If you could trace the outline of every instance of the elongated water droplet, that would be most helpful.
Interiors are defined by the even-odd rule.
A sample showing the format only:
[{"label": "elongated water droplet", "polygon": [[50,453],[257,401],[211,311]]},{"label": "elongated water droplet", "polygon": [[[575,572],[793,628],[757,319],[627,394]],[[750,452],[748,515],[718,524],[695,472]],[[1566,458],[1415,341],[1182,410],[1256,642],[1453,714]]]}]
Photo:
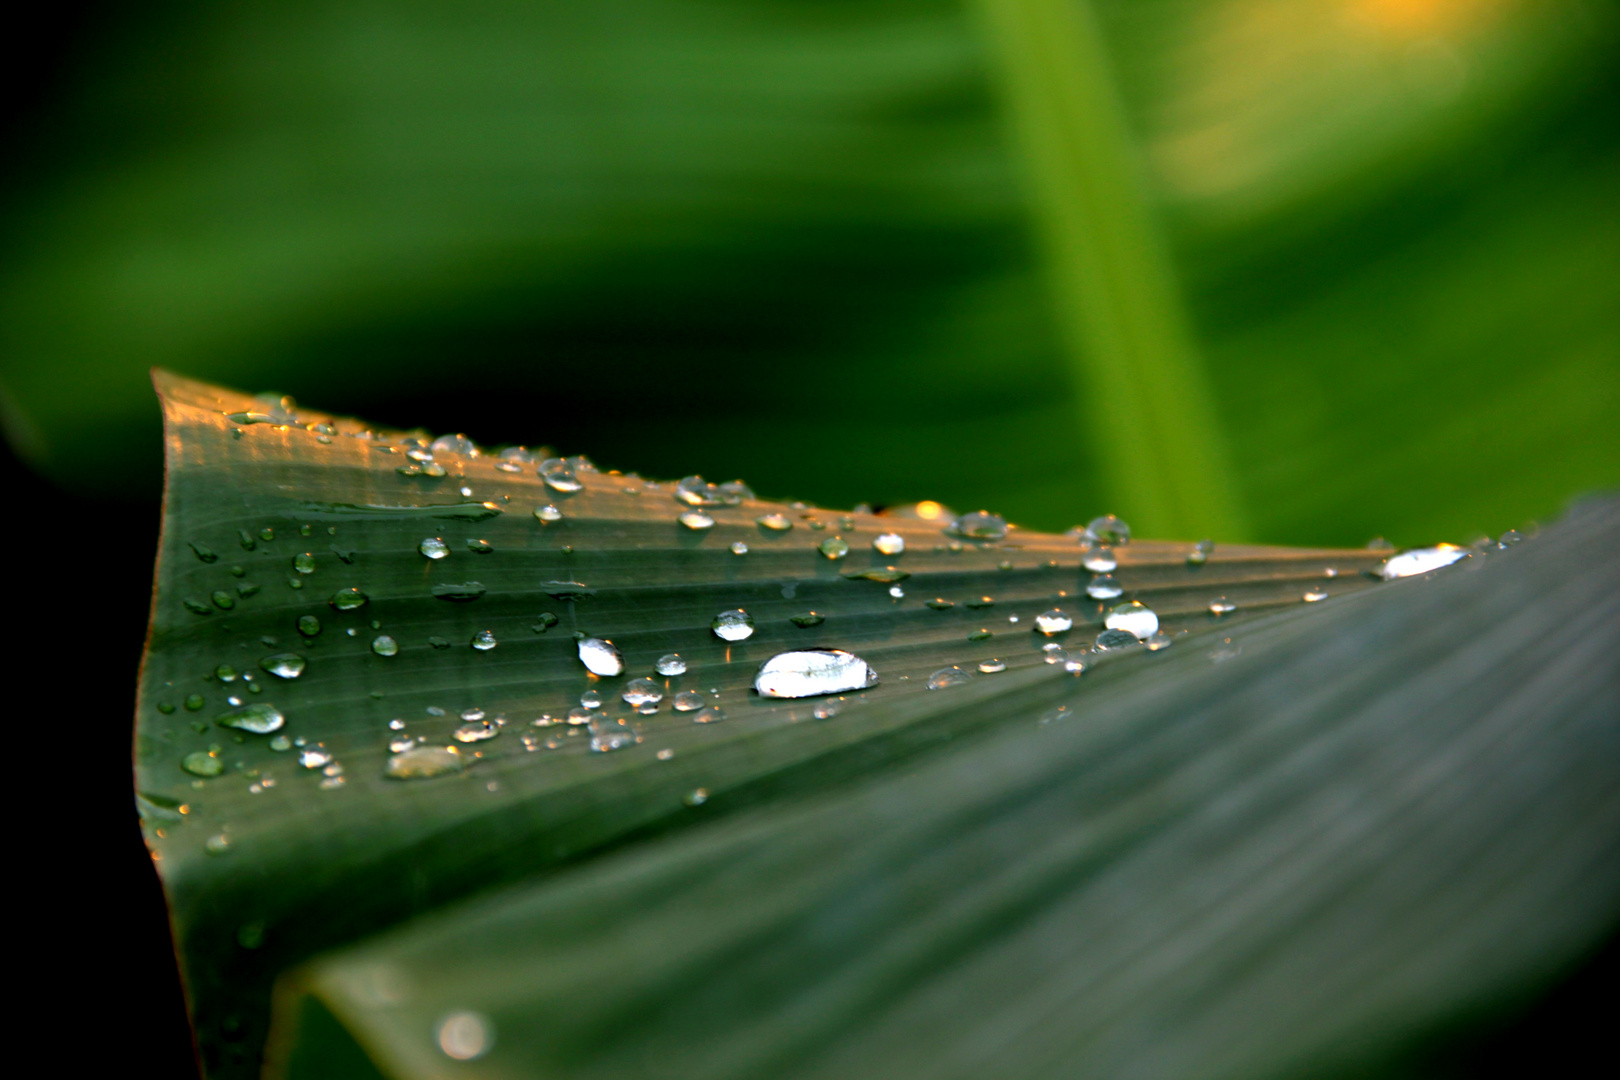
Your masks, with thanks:
[{"label": "elongated water droplet", "polygon": [[424,779],[460,772],[467,767],[468,759],[454,746],[420,746],[397,753],[386,760],[384,774],[387,778],[403,780]]},{"label": "elongated water droplet", "polygon": [[687,665],[684,659],[677,653],[670,653],[660,657],[654,666],[658,674],[665,676],[676,676],[686,673]]},{"label": "elongated water droplet", "polygon": [[961,667],[955,665],[937,670],[930,675],[925,686],[930,690],[938,690],[961,685],[972,680],[972,673]]},{"label": "elongated water droplet", "polygon": [[550,458],[541,463],[537,471],[539,476],[547,486],[559,492],[570,493],[582,490],[584,485],[579,481],[575,472],[564,459]]},{"label": "elongated water droplet", "polygon": [[1156,632],[1144,641],[1146,648],[1150,651],[1159,651],[1171,645],[1174,639],[1162,632]]},{"label": "elongated water droplet", "polygon": [[843,650],[831,649],[780,652],[762,664],[755,678],[755,690],[762,696],[776,698],[799,698],[839,693],[875,686],[878,678],[862,658]]},{"label": "elongated water droplet", "polygon": [[853,569],[842,571],[841,576],[851,580],[867,580],[885,584],[897,583],[911,578],[910,572],[892,567],[870,567],[862,569]]},{"label": "elongated water droplet", "polygon": [[477,554],[486,554],[491,553],[495,550],[493,544],[486,540],[482,539],[468,539],[466,542],[467,549],[471,552]]},{"label": "elongated water droplet", "polygon": [[964,538],[980,540],[1000,540],[1006,536],[1008,529],[1007,522],[1001,516],[981,510],[961,515],[952,524],[951,531]]},{"label": "elongated water droplet", "polygon": [[899,534],[890,532],[881,534],[872,540],[872,547],[878,552],[886,556],[897,556],[905,551],[905,539]]},{"label": "elongated water droplet", "polygon": [[235,599],[228,593],[222,590],[212,592],[211,597],[214,606],[222,610],[230,610],[234,608],[235,604]]},{"label": "elongated water droplet", "polygon": [[728,506],[736,506],[747,500],[752,500],[756,498],[754,493],[749,486],[739,479],[718,484],[716,489],[723,503]]},{"label": "elongated water droplet", "polygon": [[1081,538],[1092,543],[1117,546],[1129,543],[1131,536],[1131,531],[1128,525],[1116,516],[1109,514],[1092,519],[1086,527]]},{"label": "elongated water droplet", "polygon": [[351,587],[337,591],[330,599],[328,603],[335,609],[342,611],[353,610],[363,606],[369,602],[369,596],[359,588]]},{"label": "elongated water droplet", "polygon": [[449,583],[432,586],[431,592],[434,597],[452,602],[470,602],[478,599],[485,595],[487,589],[482,583],[475,581],[461,583]]},{"label": "elongated water droplet", "polygon": [[1098,635],[1095,641],[1095,646],[1098,651],[1107,651],[1130,647],[1139,644],[1140,640],[1136,635],[1127,630],[1121,629],[1107,629]]},{"label": "elongated water droplet", "polygon": [[978,666],[978,670],[983,673],[997,673],[1005,671],[1007,666],[1005,662],[999,659],[993,659],[981,662]]},{"label": "elongated water droplet", "polygon": [[679,712],[691,712],[704,706],[704,698],[698,691],[686,690],[676,694],[673,700],[673,708]]},{"label": "elongated water droplet", "polygon": [[772,531],[786,531],[792,529],[794,523],[783,514],[774,512],[755,518],[756,524],[762,528]]},{"label": "elongated water droplet", "polygon": [[835,560],[844,558],[849,552],[849,544],[840,537],[829,537],[821,542],[818,547],[819,552],[828,559]]},{"label": "elongated water droplet", "polygon": [[1117,580],[1110,574],[1099,574],[1086,586],[1086,592],[1089,597],[1100,600],[1113,599],[1122,595],[1123,590]]},{"label": "elongated water droplet", "polygon": [[621,674],[624,669],[624,661],[616,647],[608,640],[596,638],[584,638],[578,642],[578,656],[583,665],[591,672],[599,676],[609,677]]},{"label": "elongated water droplet", "polygon": [[267,703],[254,703],[217,715],[214,720],[219,725],[259,734],[268,734],[281,728],[284,724],[284,716],[274,705]]},{"label": "elongated water droplet", "polygon": [[296,572],[307,575],[313,573],[317,567],[314,553],[306,552],[295,555],[293,559],[293,566]]},{"label": "elongated water droplet", "polygon": [[223,855],[228,853],[232,847],[231,839],[223,832],[209,837],[205,842],[204,847],[206,852],[211,855]]},{"label": "elongated water droplet", "polygon": [[1105,628],[1129,631],[1140,639],[1146,639],[1159,629],[1159,621],[1157,615],[1139,601],[1132,601],[1116,606],[1110,610],[1105,620]]},{"label": "elongated water droplet", "polygon": [[691,530],[698,531],[706,530],[714,526],[715,521],[710,515],[696,510],[689,510],[678,515],[678,520],[680,524]]},{"label": "elongated water droplet", "polygon": [[632,706],[639,706],[656,703],[662,700],[664,693],[659,684],[649,678],[639,677],[626,683],[621,696],[626,703]]},{"label": "elongated water droplet", "polygon": [[477,632],[471,640],[471,648],[480,651],[488,651],[496,648],[498,642],[492,631],[486,629]]},{"label": "elongated water droplet", "polygon": [[1330,595],[1323,589],[1312,588],[1305,591],[1302,596],[1302,600],[1307,603],[1323,601]]},{"label": "elongated water droplet", "polygon": [[1237,609],[1237,605],[1223,596],[1211,601],[1208,606],[1210,613],[1216,616],[1223,616],[1231,613]]},{"label": "elongated water droplet", "polygon": [[788,617],[794,625],[802,628],[808,628],[820,625],[825,622],[825,615],[812,611],[794,614]]},{"label": "elongated water droplet", "polygon": [[574,726],[588,725],[592,719],[599,715],[595,706],[580,705],[569,710],[565,718],[567,724]]},{"label": "elongated water droplet", "polygon": [[224,769],[224,763],[220,758],[203,751],[197,751],[184,756],[181,762],[181,768],[186,772],[199,777],[210,778],[220,776]]},{"label": "elongated water droplet", "polygon": [[1034,621],[1034,629],[1041,633],[1049,635],[1070,630],[1074,619],[1060,609],[1053,608],[1037,616]]},{"label": "elongated water droplet", "polygon": [[1082,566],[1088,571],[1098,574],[1109,574],[1117,568],[1117,559],[1111,547],[1099,546],[1088,551],[1082,558]]},{"label": "elongated water droplet", "polygon": [[994,606],[995,602],[993,598],[989,596],[979,596],[964,601],[964,605],[968,608],[978,610],[988,608]]},{"label": "elongated water droplet", "polygon": [[711,623],[712,630],[717,637],[729,642],[745,640],[755,632],[755,621],[744,609],[732,609],[718,614]]},{"label": "elongated water droplet", "polygon": [[398,652],[398,645],[395,639],[387,635],[379,635],[372,640],[371,647],[373,652],[380,656],[389,657],[395,656]]},{"label": "elongated water droplet", "polygon": [[1441,544],[1433,547],[1408,550],[1387,560],[1382,570],[1382,578],[1387,581],[1424,574],[1451,564],[1467,556],[1467,549],[1451,544]]},{"label": "elongated water droplet", "polygon": [[1049,664],[1060,664],[1066,662],[1068,658],[1068,653],[1062,646],[1056,643],[1048,643],[1042,646],[1042,652],[1043,660]]}]

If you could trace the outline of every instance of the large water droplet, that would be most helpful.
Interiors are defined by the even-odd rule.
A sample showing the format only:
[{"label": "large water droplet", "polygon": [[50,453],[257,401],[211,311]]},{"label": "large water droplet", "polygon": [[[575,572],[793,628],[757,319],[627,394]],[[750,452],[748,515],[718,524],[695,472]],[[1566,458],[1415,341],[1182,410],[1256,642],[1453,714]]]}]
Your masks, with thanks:
[{"label": "large water droplet", "polygon": [[578,656],[583,665],[594,674],[607,677],[616,676],[624,671],[624,662],[621,654],[611,642],[603,639],[587,637],[578,642]]},{"label": "large water droplet", "polygon": [[1113,599],[1122,595],[1123,590],[1116,578],[1108,574],[1099,574],[1086,587],[1086,593],[1090,598],[1102,600]]},{"label": "large water droplet", "polygon": [[756,518],[756,524],[765,529],[772,531],[786,531],[792,529],[793,523],[788,517],[780,513],[773,512]]},{"label": "large water droplet", "polygon": [[1090,521],[1082,534],[1082,540],[1097,544],[1112,545],[1122,545],[1130,542],[1131,531],[1128,525],[1116,516],[1110,514],[1095,518]]},{"label": "large water droplet", "polygon": [[399,648],[396,640],[388,635],[379,635],[372,640],[371,647],[373,652],[380,656],[389,657],[397,655]]},{"label": "large water droplet", "polygon": [[396,754],[386,760],[384,775],[389,778],[402,780],[423,779],[459,772],[466,768],[468,761],[455,746],[419,746]]},{"label": "large water droplet", "polygon": [[471,648],[480,651],[488,651],[494,649],[498,643],[496,638],[492,631],[486,629],[477,632],[471,640]]},{"label": "large water droplet", "polygon": [[934,671],[929,677],[925,687],[930,690],[937,690],[961,685],[971,681],[973,676],[969,671],[959,666],[954,665]]},{"label": "large water droplet", "polygon": [[831,649],[787,651],[773,656],[760,667],[755,680],[755,689],[761,696],[776,698],[799,698],[846,692],[876,685],[877,677],[862,658],[843,650]]},{"label": "large water droplet", "polygon": [[1073,618],[1060,609],[1054,608],[1034,617],[1034,629],[1048,635],[1063,632],[1072,628]]},{"label": "large water droplet", "polygon": [[849,553],[849,544],[840,537],[829,537],[821,542],[818,546],[819,552],[828,559],[835,560],[844,558]]},{"label": "large water droplet", "polygon": [[878,552],[886,556],[895,556],[905,552],[905,539],[899,534],[890,532],[881,534],[872,540],[872,547]]},{"label": "large water droplet", "polygon": [[443,539],[436,537],[422,539],[419,545],[421,554],[432,560],[438,560],[446,557],[449,552],[448,546]]},{"label": "large water droplet", "polygon": [[982,510],[964,514],[955,519],[951,529],[955,534],[965,538],[981,540],[1000,540],[1006,536],[1008,529],[1007,522],[1000,516]]},{"label": "large water droplet", "polygon": [[254,703],[217,715],[215,721],[219,725],[259,734],[268,734],[281,728],[285,721],[283,715],[274,705],[267,703]]},{"label": "large water droplet", "polygon": [[685,690],[676,694],[673,700],[673,708],[679,712],[688,712],[704,707],[704,698],[699,692],[692,690]]},{"label": "large water droplet", "polygon": [[654,666],[658,674],[665,676],[677,676],[683,674],[687,671],[687,665],[684,659],[677,653],[671,653],[660,657]]},{"label": "large water droplet", "polygon": [[203,751],[197,751],[186,755],[182,758],[181,767],[186,772],[196,776],[210,778],[220,776],[224,769],[224,763],[220,758]]},{"label": "large water droplet", "polygon": [[1138,601],[1132,601],[1112,607],[1105,620],[1105,626],[1109,629],[1125,630],[1132,633],[1139,639],[1146,639],[1159,629],[1159,619],[1154,612]]},{"label": "large water droplet", "polygon": [[542,462],[538,468],[538,475],[548,487],[560,492],[569,493],[580,491],[584,486],[566,460],[558,458],[550,458]]},{"label": "large water droplet", "polygon": [[650,678],[640,677],[631,680],[625,684],[621,698],[632,707],[658,703],[664,696],[662,687]]},{"label": "large water droplet", "polygon": [[369,600],[369,595],[355,586],[337,591],[330,599],[329,603],[333,608],[341,611],[354,610],[367,604]]},{"label": "large water droplet", "polygon": [[1085,553],[1082,559],[1082,566],[1090,572],[1102,574],[1110,573],[1117,568],[1117,559],[1111,547],[1099,546]]},{"label": "large water droplet", "polygon": [[678,515],[678,522],[690,530],[699,531],[710,529],[715,523],[714,518],[707,514],[696,510],[689,510]]},{"label": "large water droplet", "polygon": [[1388,559],[1382,570],[1382,576],[1385,581],[1424,574],[1451,564],[1465,557],[1468,553],[1466,549],[1453,544],[1442,544],[1432,547],[1409,550]]},{"label": "large water droplet", "polygon": [[715,635],[723,640],[730,642],[741,641],[751,636],[755,630],[754,619],[744,609],[732,609],[720,613],[713,620],[711,626]]}]

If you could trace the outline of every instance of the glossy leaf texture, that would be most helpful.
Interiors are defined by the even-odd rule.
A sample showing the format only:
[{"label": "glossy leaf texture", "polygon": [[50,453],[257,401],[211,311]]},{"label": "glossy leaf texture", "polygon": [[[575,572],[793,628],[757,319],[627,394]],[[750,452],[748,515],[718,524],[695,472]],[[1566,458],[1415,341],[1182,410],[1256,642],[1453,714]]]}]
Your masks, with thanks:
[{"label": "glossy leaf texture", "polygon": [[1437,1040],[1524,999],[1602,942],[1620,912],[1620,573],[1611,554],[1620,535],[1620,503],[1591,506],[1537,539],[1422,577],[1109,664],[1078,681],[1035,670],[956,690],[954,700],[895,699],[893,709],[1002,717],[918,762],[613,853],[592,863],[427,917],[316,962],[282,983],[271,1076],[654,1078],[1287,1077],[1422,1075]]},{"label": "glossy leaf texture", "polygon": [[[1222,638],[1244,618],[1370,588],[1386,553],[1229,546],[1133,541],[1112,549],[1117,597],[1093,601],[1102,549],[981,519],[956,525],[933,504],[882,516],[763,501],[738,485],[688,487],[525,454],[478,452],[471,442],[379,429],[159,373],[168,465],[163,533],[137,723],[137,801],[167,896],[203,1058],[211,1076],[255,1076],[267,1031],[272,980],[296,963],[496,887],[544,878],[609,846],[691,825],[728,806],[775,803],[831,788],[1026,721],[1032,706],[1057,703],[1081,683],[1111,680]],[[752,690],[761,662],[785,650],[846,649],[871,665],[878,683],[827,698],[770,700]],[[1109,608],[1137,602],[1157,614],[1161,644],[1091,653]],[[576,635],[612,642],[624,671],[601,678],[585,669]],[[723,641],[714,621],[739,608],[754,622],[750,637]],[[624,696],[634,678],[655,680],[656,710],[640,714]],[[431,778],[390,777],[407,745],[422,768],[461,766]],[[1075,681],[1048,646],[1099,670]],[[654,668],[670,652],[684,659],[685,673],[663,677]],[[677,711],[675,696],[690,690],[705,708]]]}]

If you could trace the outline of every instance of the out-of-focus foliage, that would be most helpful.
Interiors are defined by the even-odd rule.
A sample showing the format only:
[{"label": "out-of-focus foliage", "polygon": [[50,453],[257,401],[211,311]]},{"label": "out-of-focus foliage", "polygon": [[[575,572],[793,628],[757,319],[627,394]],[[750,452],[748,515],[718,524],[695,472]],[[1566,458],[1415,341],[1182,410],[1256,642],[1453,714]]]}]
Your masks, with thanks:
[{"label": "out-of-focus foliage", "polygon": [[[758,490],[840,504],[928,497],[995,507],[1030,525],[1058,529],[1103,506],[1130,511],[1134,493],[1108,487],[1107,399],[1066,352],[1013,146],[996,102],[1002,74],[974,13],[955,0],[641,0],[443,5],[315,0],[266,6],[147,5],[105,20],[6,188],[0,273],[0,355],[8,436],[56,477],[99,491],[155,490],[158,465],[145,371],[153,363],[239,385],[281,389],[336,407],[596,454],[606,464],[664,475],[742,471]],[[1094,5],[1145,184],[1182,293],[1251,536],[1291,542],[1458,539],[1556,513],[1569,494],[1620,481],[1620,206],[1620,118],[1615,107],[1620,27],[1613,4],[1508,0],[1110,0]]]}]

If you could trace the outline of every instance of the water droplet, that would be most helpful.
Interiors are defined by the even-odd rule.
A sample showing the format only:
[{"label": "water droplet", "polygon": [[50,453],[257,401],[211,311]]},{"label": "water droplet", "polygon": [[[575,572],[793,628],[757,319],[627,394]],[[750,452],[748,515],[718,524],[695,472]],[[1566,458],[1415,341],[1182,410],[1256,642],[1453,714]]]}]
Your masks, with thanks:
[{"label": "water droplet", "polygon": [[1106,546],[1099,546],[1088,551],[1082,558],[1082,565],[1086,570],[1098,574],[1105,574],[1110,573],[1117,568],[1117,559],[1112,549]]},{"label": "water droplet", "polygon": [[1302,596],[1302,600],[1308,603],[1321,601],[1326,599],[1329,595],[1326,590],[1314,588],[1307,590]]},{"label": "water droplet", "polygon": [[1502,534],[1499,539],[1499,543],[1504,546],[1514,545],[1520,543],[1525,539],[1524,534],[1516,530],[1510,529]]},{"label": "water droplet", "polygon": [[981,662],[978,666],[979,671],[986,674],[1004,672],[1007,666],[1005,662],[999,659],[993,659]]},{"label": "water droplet", "polygon": [[223,610],[229,610],[235,607],[235,599],[230,594],[222,590],[214,591],[211,595],[211,599],[216,608]]},{"label": "water droplet", "polygon": [[485,554],[493,552],[494,548],[493,544],[486,540],[482,539],[467,539],[466,546],[469,551],[476,554]]},{"label": "water droplet", "polygon": [[403,719],[396,718],[389,721],[388,726],[390,730],[398,731],[403,730],[407,725]]},{"label": "water droplet", "polygon": [[662,688],[652,678],[638,677],[626,683],[621,696],[623,701],[632,706],[656,705],[664,696]]},{"label": "water droplet", "polygon": [[224,832],[210,837],[205,842],[204,847],[208,854],[215,855],[222,855],[228,853],[231,848],[230,838]]},{"label": "water droplet", "polygon": [[719,484],[717,489],[724,504],[728,506],[736,506],[747,500],[753,501],[756,497],[750,487],[740,480],[734,480]]},{"label": "water droplet", "polygon": [[272,751],[280,752],[284,752],[290,749],[293,744],[291,739],[284,734],[279,734],[271,738],[268,745]]},{"label": "water droplet", "polygon": [[1000,540],[1006,536],[1008,529],[1007,522],[1000,516],[981,510],[962,515],[953,522],[951,529],[956,535],[966,538],[980,540]]},{"label": "water droplet", "polygon": [[840,537],[829,537],[821,542],[818,546],[819,552],[828,559],[835,560],[842,559],[849,553],[849,544]]},{"label": "water droplet", "polygon": [[888,591],[890,596],[895,599],[902,599],[905,595],[904,589],[898,585],[893,585]]},{"label": "water droplet", "polygon": [[1204,565],[1213,551],[1215,546],[1212,540],[1206,539],[1198,542],[1188,555],[1186,561],[1188,566],[1195,567]]},{"label": "water droplet", "polygon": [[1224,595],[1211,601],[1208,606],[1210,613],[1216,616],[1223,616],[1231,613],[1237,609],[1237,605],[1229,600]]},{"label": "water droplet", "polygon": [[658,674],[665,676],[676,676],[686,673],[687,665],[683,658],[677,653],[670,653],[660,657],[655,664],[655,669]]},{"label": "water droplet", "polygon": [[881,554],[887,556],[895,556],[903,553],[905,549],[905,539],[899,534],[890,532],[881,534],[872,540],[872,547]]},{"label": "water droplet", "polygon": [[220,758],[203,751],[198,751],[185,755],[181,762],[181,768],[186,772],[199,777],[210,778],[220,776],[224,769],[224,763]]},{"label": "water droplet", "polygon": [[537,471],[539,476],[547,486],[559,492],[570,493],[582,490],[584,485],[579,481],[575,472],[563,458],[548,458],[540,464]]},{"label": "water droplet", "polygon": [[1159,621],[1157,615],[1139,601],[1132,601],[1112,607],[1105,620],[1105,628],[1129,631],[1141,640],[1149,637],[1159,629]]},{"label": "water droplet", "polygon": [[1129,543],[1131,538],[1131,531],[1128,525],[1116,516],[1109,514],[1092,519],[1087,525],[1082,535],[1082,541],[1106,545],[1123,545]]},{"label": "water droplet", "polygon": [[925,687],[930,690],[937,690],[962,685],[972,680],[972,673],[961,667],[953,665],[933,672],[929,677]]},{"label": "water droplet", "polygon": [[1424,574],[1451,564],[1465,557],[1468,553],[1466,549],[1450,544],[1443,544],[1432,547],[1408,550],[1387,560],[1382,570],[1382,576],[1385,581]]},{"label": "water droplet", "polygon": [[419,746],[398,753],[386,760],[384,776],[393,779],[424,779],[459,772],[466,768],[468,761],[455,746]]},{"label": "water droplet", "polygon": [[1107,629],[1098,635],[1095,642],[1095,646],[1098,651],[1110,651],[1137,645],[1140,640],[1136,635],[1127,630],[1119,629]]},{"label": "water droplet", "polygon": [[658,760],[663,761],[671,760],[675,755],[675,751],[670,748],[665,748],[657,751],[655,756]]},{"label": "water droplet", "polygon": [[1156,632],[1144,641],[1145,645],[1149,651],[1158,651],[1170,646],[1174,639],[1167,635],[1161,632]]},{"label": "water droplet", "polygon": [[462,724],[453,731],[453,738],[457,741],[463,743],[469,743],[482,741],[494,738],[500,733],[499,725],[487,720],[479,720]]},{"label": "water droplet", "polygon": [[298,760],[301,766],[307,769],[317,769],[322,768],[331,763],[333,759],[331,754],[319,746],[302,748],[298,755]]},{"label": "water droplet", "polygon": [[762,528],[772,531],[786,531],[792,529],[793,523],[788,517],[780,513],[773,512],[756,518],[756,524]]},{"label": "water droplet", "polygon": [[910,572],[892,567],[871,567],[863,569],[852,569],[843,571],[841,576],[851,580],[867,580],[885,584],[894,583],[906,580],[911,576]]},{"label": "water droplet", "polygon": [[467,437],[463,434],[447,434],[434,439],[429,448],[433,454],[453,454],[465,457],[478,457],[480,452],[476,445]]},{"label": "water droplet", "polygon": [[980,628],[969,633],[967,637],[967,641],[974,642],[986,640],[993,636],[993,632],[986,628]]},{"label": "water droplet", "polygon": [[486,715],[485,710],[475,706],[461,711],[459,715],[461,720],[468,721],[483,720]]},{"label": "water droplet", "polygon": [[1113,599],[1122,595],[1123,590],[1116,578],[1108,574],[1100,574],[1088,583],[1085,591],[1090,598],[1102,600]]},{"label": "water droplet", "polygon": [[599,714],[589,722],[590,751],[600,753],[610,752],[634,745],[637,740],[634,730],[621,722]]},{"label": "water droplet", "polygon": [[743,641],[755,632],[755,624],[753,619],[744,609],[732,609],[720,613],[712,620],[711,627],[715,635],[723,640],[730,642]]},{"label": "water droplet", "polygon": [[689,806],[698,806],[704,804],[707,800],[709,796],[709,791],[705,788],[696,788],[683,797],[683,802]]},{"label": "water droplet", "polygon": [[964,602],[966,607],[977,610],[988,608],[994,606],[995,600],[989,596],[979,596],[981,597],[972,598]]},{"label": "water droplet", "polygon": [[1366,549],[1372,551],[1395,551],[1395,544],[1380,536],[1373,538],[1367,542]]},{"label": "water droplet", "polygon": [[710,507],[726,505],[726,498],[717,485],[707,483],[699,475],[691,475],[680,480],[675,487],[674,496],[677,501],[692,507]]},{"label": "water droplet", "polygon": [[373,652],[380,656],[389,657],[395,656],[398,652],[398,645],[395,639],[387,635],[379,635],[372,640],[371,647]]},{"label": "water droplet", "polygon": [[292,561],[295,571],[301,574],[312,574],[316,568],[316,561],[313,553],[306,552],[295,555]]},{"label": "water droplet", "polygon": [[356,610],[369,602],[369,595],[357,588],[351,587],[337,591],[329,600],[329,604],[335,609],[341,611]]},{"label": "water droplet", "polygon": [[831,649],[780,652],[762,664],[756,676],[754,687],[761,696],[776,698],[799,698],[839,693],[875,686],[878,678],[862,658],[843,650]]},{"label": "water droplet", "polygon": [[482,583],[475,581],[461,583],[449,583],[432,586],[431,592],[434,597],[453,602],[470,602],[478,599],[485,595],[487,589]]},{"label": "water droplet", "polygon": [[562,512],[554,505],[548,504],[536,508],[533,512],[535,518],[543,523],[549,524],[561,520],[563,516]]},{"label": "water droplet", "polygon": [[258,734],[268,734],[281,728],[284,724],[284,716],[274,705],[267,703],[255,703],[216,715],[215,722],[219,725]]},{"label": "water droplet", "polygon": [[624,671],[624,661],[616,647],[608,640],[587,637],[578,642],[578,655],[581,662],[590,672],[599,676],[617,676]]},{"label": "water droplet", "polygon": [[698,531],[706,530],[712,527],[716,521],[709,515],[698,510],[688,510],[678,515],[677,519],[680,524],[691,530]]},{"label": "water droplet", "polygon": [[749,550],[747,544],[741,541],[737,541],[730,544],[730,550],[732,554],[740,556],[748,554]]},{"label": "water droplet", "polygon": [[199,560],[205,563],[212,563],[217,561],[219,556],[212,549],[205,545],[198,542],[190,542],[189,545],[192,549]]},{"label": "water droplet", "polygon": [[595,708],[581,705],[570,709],[565,718],[567,724],[575,726],[586,725],[598,714]]},{"label": "water droplet", "polygon": [[230,665],[224,664],[220,664],[214,671],[214,677],[223,682],[233,682],[237,677],[237,672]]},{"label": "water droplet", "polygon": [[673,708],[679,712],[688,712],[704,707],[704,698],[699,692],[692,690],[685,690],[676,694],[673,700]]},{"label": "water droplet", "polygon": [[494,649],[497,645],[497,640],[492,631],[486,629],[477,632],[471,639],[471,648],[480,651],[488,651]]},{"label": "water droplet", "polygon": [[936,598],[926,601],[926,606],[935,610],[948,610],[955,607],[955,602],[940,598]]},{"label": "water droplet", "polygon": [[722,722],[726,717],[724,712],[719,706],[711,705],[706,705],[694,712],[691,717],[693,722],[704,724]]},{"label": "water droplet", "polygon": [[1041,633],[1049,635],[1070,630],[1074,620],[1060,609],[1054,608],[1036,616],[1034,629]]}]

